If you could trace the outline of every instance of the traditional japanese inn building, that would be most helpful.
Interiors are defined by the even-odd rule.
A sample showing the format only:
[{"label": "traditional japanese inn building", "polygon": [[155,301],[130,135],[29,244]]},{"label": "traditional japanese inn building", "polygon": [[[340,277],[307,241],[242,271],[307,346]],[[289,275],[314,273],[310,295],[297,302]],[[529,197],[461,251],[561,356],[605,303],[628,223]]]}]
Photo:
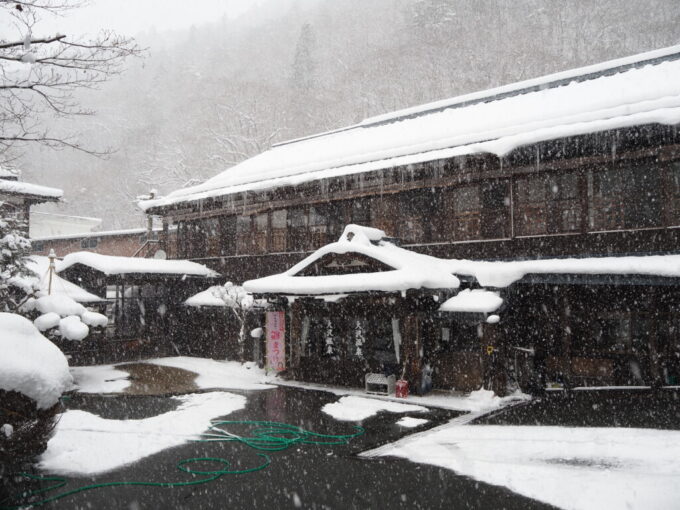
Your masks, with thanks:
[{"label": "traditional japanese inn building", "polygon": [[[164,251],[208,265],[238,283],[278,273],[289,274],[288,284],[297,284],[295,268],[305,278],[335,270],[352,272],[357,288],[314,293],[308,289],[251,287],[287,313],[287,361],[304,377],[311,377],[297,360],[296,349],[304,335],[324,334],[312,319],[350,321],[333,329],[339,349],[314,351],[316,359],[332,365],[356,351],[356,320],[365,338],[382,339],[384,350],[396,353],[397,339],[411,356],[413,385],[426,364],[432,366],[435,387],[478,388],[490,363],[506,378],[523,379],[524,373],[570,384],[677,384],[680,379],[679,267],[680,209],[680,47],[672,47],[371,118],[342,129],[282,143],[200,184],[140,203],[147,214],[161,217],[165,228],[177,226],[176,245]],[[438,266],[442,283],[414,281],[400,289],[360,287],[370,273],[381,281],[400,268],[377,257],[340,259],[318,266],[295,266],[313,252],[339,239],[347,224],[369,225],[394,239],[388,244]],[[375,353],[370,370],[402,374],[404,361]],[[504,302],[491,323],[488,311],[467,310],[477,297],[488,306],[494,294]],[[346,382],[354,384],[364,365],[346,370]],[[287,295],[303,298],[295,310]],[[459,299],[446,310],[441,299]],[[303,335],[304,316],[312,321]],[[461,270],[474,259],[475,270]]]}]

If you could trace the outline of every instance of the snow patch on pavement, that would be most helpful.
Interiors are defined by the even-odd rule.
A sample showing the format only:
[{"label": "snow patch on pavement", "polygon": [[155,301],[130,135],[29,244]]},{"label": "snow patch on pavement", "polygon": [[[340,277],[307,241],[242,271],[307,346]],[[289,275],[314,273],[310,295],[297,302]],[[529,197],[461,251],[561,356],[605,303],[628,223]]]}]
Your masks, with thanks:
[{"label": "snow patch on pavement", "polygon": [[402,440],[364,455],[369,456],[397,456],[416,462],[436,465],[493,485],[503,486],[517,493],[561,508],[573,510],[598,510],[604,508],[649,509],[676,509],[680,500],[680,431],[616,428],[582,428],[525,426],[458,426],[450,424]]},{"label": "snow patch on pavement", "polygon": [[70,370],[80,393],[117,393],[121,392],[130,386],[129,375],[128,373],[111,365],[101,365],[99,366],[94,366],[72,367]]},{"label": "snow patch on pavement", "polygon": [[199,374],[194,383],[202,389],[262,390],[276,387],[265,383],[266,373],[254,363],[241,363],[234,361],[219,361],[211,359],[181,356],[148,360],[146,363],[183,369]]},{"label": "snow patch on pavement", "polygon": [[430,421],[426,419],[409,417],[408,416],[402,418],[396,422],[397,425],[408,428],[415,428]]},{"label": "snow patch on pavement", "polygon": [[351,388],[299,381],[270,378],[269,381],[279,386],[292,387],[327,392],[339,396],[349,395],[383,401],[412,404],[444,409],[474,413],[476,417],[487,412],[492,411],[521,400],[530,400],[531,396],[518,392],[505,397],[498,397],[492,391],[481,389],[470,393],[438,391],[434,391],[424,396],[420,396],[412,394],[405,398],[398,398],[394,396],[367,395],[364,389]]},{"label": "snow patch on pavement", "polygon": [[359,397],[353,396],[347,396],[340,398],[337,402],[324,405],[322,411],[327,414],[338,420],[345,421],[361,421],[382,411],[394,413],[419,412],[424,412],[428,409],[421,406]]},{"label": "snow patch on pavement", "polygon": [[195,439],[210,426],[211,419],[221,417],[245,407],[246,400],[244,396],[221,392],[191,394],[176,398],[182,402],[178,409],[153,417],[134,420],[119,420],[105,419],[91,413],[79,410],[70,410],[62,415],[55,432],[39,462],[39,467],[51,473],[78,475],[91,475],[113,470],[169,448],[183,444]]}]

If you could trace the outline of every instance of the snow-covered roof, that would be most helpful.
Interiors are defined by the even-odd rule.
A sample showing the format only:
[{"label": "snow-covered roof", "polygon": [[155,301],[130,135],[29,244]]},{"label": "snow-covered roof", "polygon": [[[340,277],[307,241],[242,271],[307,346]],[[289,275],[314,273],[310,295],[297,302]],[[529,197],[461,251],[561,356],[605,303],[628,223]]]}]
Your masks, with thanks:
[{"label": "snow-covered roof", "polygon": [[[148,230],[145,226],[138,228],[134,228],[114,230],[83,232],[71,234],[53,235],[32,237],[32,240],[39,241],[61,240],[76,239],[99,237],[106,237],[125,236],[145,234]],[[151,232],[161,233],[164,229],[154,228]],[[173,226],[168,229],[172,231],[176,230],[176,226]]]},{"label": "snow-covered roof", "polygon": [[76,264],[88,266],[108,275],[119,274],[168,274],[213,277],[219,274],[203,265],[194,262],[183,260],[166,260],[105,255],[89,252],[75,252],[65,256],[62,261],[57,262],[57,271],[61,272]]},{"label": "snow-covered roof", "polygon": [[234,166],[199,185],[177,190],[164,197],[138,202],[142,210],[247,191],[261,190],[338,176],[353,174],[475,153],[491,153],[501,156],[520,146],[547,140],[633,126],[657,123],[672,125],[680,123],[680,46],[668,48],[485,91],[369,119],[346,128],[277,145],[267,151]]},{"label": "snow-covered roof", "polygon": [[[49,259],[44,256],[33,255],[28,257],[27,264],[28,268],[34,271],[35,275],[21,278],[12,278],[12,284],[23,289],[28,292],[37,288],[40,295],[47,295],[50,289],[49,272]],[[56,273],[52,275],[51,286],[51,295],[64,296],[70,298],[79,303],[94,303],[103,301],[105,300],[64,279]]]},{"label": "snow-covered roof", "polygon": [[443,303],[439,310],[450,312],[466,312],[489,313],[496,311],[502,305],[503,301],[498,292],[481,289],[465,289]]},{"label": "snow-covered roof", "polygon": [[[372,291],[401,291],[420,288],[439,289],[455,289],[459,287],[459,277],[472,277],[484,288],[505,288],[529,275],[641,275],[663,277],[680,277],[680,254],[663,255],[573,258],[508,261],[481,261],[454,259],[441,259],[407,250],[384,240],[376,241],[378,230],[348,224],[339,241],[322,247],[284,273],[245,282],[243,287],[249,292],[259,294],[320,295]],[[298,276],[300,272],[324,256],[332,253],[338,254],[355,253],[369,257],[395,269],[379,272],[314,276]],[[502,299],[491,290],[462,291],[459,298],[444,304],[445,311],[495,311],[502,303]],[[462,310],[466,308],[490,308],[486,310]]]},{"label": "snow-covered roof", "polygon": [[4,166],[0,166],[0,179],[13,178],[17,178],[21,176],[21,171],[18,169],[8,167]]},{"label": "snow-covered roof", "polygon": [[195,307],[226,307],[225,301],[216,296],[215,293],[218,286],[213,286],[192,296],[187,299],[184,304],[188,306]]},{"label": "snow-covered roof", "polygon": [[0,179],[0,194],[7,194],[27,196],[48,200],[57,200],[63,196],[63,191],[60,189],[54,188],[18,181],[4,179]]},{"label": "snow-covered roof", "polygon": [[[260,294],[275,293],[298,295],[320,295],[353,292],[378,291],[393,292],[422,288],[439,289],[448,289],[457,288],[461,281],[446,267],[446,261],[404,249],[386,241],[376,241],[377,233],[384,237],[384,233],[376,229],[362,227],[355,225],[347,225],[339,241],[322,247],[284,273],[245,282],[244,287],[248,292]],[[354,253],[372,258],[394,269],[378,272],[351,274],[314,276],[297,276],[300,272],[327,254],[347,254]]]},{"label": "snow-covered roof", "polygon": [[482,287],[501,288],[507,287],[527,275],[639,275],[665,277],[680,277],[680,255],[652,255],[648,256],[623,256],[551,259],[512,261],[477,261],[452,259],[447,261],[449,270],[458,276],[473,276]]}]

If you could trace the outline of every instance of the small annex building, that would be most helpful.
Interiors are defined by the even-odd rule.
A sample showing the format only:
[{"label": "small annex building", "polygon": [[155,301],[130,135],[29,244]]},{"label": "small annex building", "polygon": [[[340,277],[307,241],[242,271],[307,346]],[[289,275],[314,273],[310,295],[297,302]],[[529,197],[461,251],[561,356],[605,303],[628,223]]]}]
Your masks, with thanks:
[{"label": "small annex building", "polygon": [[89,252],[75,252],[67,255],[55,266],[59,275],[104,300],[104,311],[109,320],[106,337],[107,346],[102,346],[101,358],[109,361],[144,355],[179,354],[182,345],[192,341],[192,333],[181,324],[181,312],[184,301],[192,295],[210,285],[217,273],[200,264],[189,261],[152,259],[103,255]]},{"label": "small annex building", "polygon": [[19,170],[0,167],[0,216],[5,217],[12,217],[19,221],[21,227],[28,233],[29,228],[30,208],[34,205],[49,202],[57,202],[63,197],[63,190],[25,182],[19,180],[20,174]]},{"label": "small annex building", "polygon": [[[245,282],[244,287],[255,296],[268,299],[273,309],[286,312],[286,366],[292,376],[307,381],[361,386],[366,373],[403,375],[416,391],[429,385],[429,376],[435,388],[473,390],[485,386],[501,394],[516,385],[525,390],[537,383],[555,382],[568,385],[621,384],[676,384],[680,376],[679,343],[672,327],[677,308],[680,277],[680,255],[551,259],[504,262],[440,259],[401,248],[377,229],[348,225],[339,241],[323,247],[284,273]],[[655,342],[647,342],[647,335],[624,345],[600,346],[603,335],[588,329],[605,320],[590,309],[593,303],[608,297],[623,308],[635,305],[641,313],[654,313],[669,318],[669,330],[655,332]],[[651,280],[671,290],[676,299],[655,300],[647,286]],[[573,304],[564,306],[564,295],[569,295]]]}]

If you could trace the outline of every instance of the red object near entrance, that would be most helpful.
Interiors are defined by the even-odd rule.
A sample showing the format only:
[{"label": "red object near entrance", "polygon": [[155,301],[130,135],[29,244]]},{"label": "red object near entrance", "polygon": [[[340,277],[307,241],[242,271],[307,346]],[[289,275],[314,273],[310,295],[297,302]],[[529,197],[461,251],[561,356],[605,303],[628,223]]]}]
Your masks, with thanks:
[{"label": "red object near entrance", "polygon": [[396,382],[396,397],[401,398],[407,398],[409,393],[409,389],[408,382],[405,380],[401,379],[397,381]]}]

